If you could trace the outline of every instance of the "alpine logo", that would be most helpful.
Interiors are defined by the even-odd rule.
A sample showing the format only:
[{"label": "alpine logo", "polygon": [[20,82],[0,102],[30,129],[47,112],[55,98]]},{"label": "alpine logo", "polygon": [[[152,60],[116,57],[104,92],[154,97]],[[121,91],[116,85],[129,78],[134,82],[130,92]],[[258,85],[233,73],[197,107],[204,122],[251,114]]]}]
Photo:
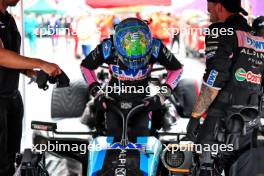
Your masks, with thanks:
[{"label": "alpine logo", "polygon": [[145,78],[150,72],[151,68],[151,66],[147,66],[140,69],[125,69],[127,70],[119,69],[121,68],[117,65],[110,65],[110,70],[113,72],[113,76],[116,77],[121,80],[141,80]]},{"label": "alpine logo", "polygon": [[144,144],[136,143],[129,143],[125,146],[120,143],[116,142],[118,143],[111,144],[113,145],[107,146],[111,149],[120,149],[122,150],[131,149],[144,150],[144,151],[149,147]]},{"label": "alpine logo", "polygon": [[115,175],[113,176],[126,176],[126,162],[127,162],[126,158],[127,158],[126,154],[126,150],[121,150],[121,151],[118,157],[118,164],[116,169],[115,170]]},{"label": "alpine logo", "polygon": [[236,80],[240,82],[247,80],[245,81],[256,84],[261,84],[261,74],[254,74],[254,73],[250,71],[246,72],[243,68],[240,68],[236,71],[235,76]]}]

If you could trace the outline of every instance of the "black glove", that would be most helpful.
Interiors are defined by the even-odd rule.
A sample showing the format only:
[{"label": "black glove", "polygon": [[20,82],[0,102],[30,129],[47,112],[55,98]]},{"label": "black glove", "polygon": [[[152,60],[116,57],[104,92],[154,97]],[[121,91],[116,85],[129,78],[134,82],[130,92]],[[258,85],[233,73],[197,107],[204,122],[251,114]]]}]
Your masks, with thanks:
[{"label": "black glove", "polygon": [[47,85],[47,83],[49,79],[49,75],[43,71],[41,69],[39,72],[38,70],[36,74],[37,74],[36,82],[38,86],[38,88],[45,90],[46,90],[50,87]]},{"label": "black glove", "polygon": [[49,87],[47,83],[49,80],[49,83],[54,84],[56,83],[58,88],[67,87],[69,86],[70,80],[66,74],[62,71],[62,73],[61,74],[54,77],[50,76],[46,73],[44,71],[40,70],[41,71],[37,71],[37,75],[36,82],[37,83],[39,88],[45,90],[47,90]]},{"label": "black glove", "polygon": [[[58,75],[55,77],[56,81],[55,83],[57,84],[57,88],[68,87],[70,82],[70,80],[68,76],[62,71],[63,72],[59,75]],[[48,81],[51,83],[51,80]],[[52,78],[54,77],[49,77]]]},{"label": "black glove", "polygon": [[153,111],[158,110],[163,106],[166,99],[170,97],[172,93],[172,89],[167,84],[163,84],[162,87],[162,92],[159,93],[154,96],[145,98],[143,101],[146,107],[146,111]]},{"label": "black glove", "polygon": [[108,97],[104,95],[106,94],[99,94],[95,97],[94,102],[95,105],[97,110],[106,111],[107,109],[107,105],[111,103],[116,103],[114,99],[108,96]]},{"label": "black glove", "polygon": [[58,88],[67,87],[69,86],[70,80],[66,74],[62,71],[61,74],[54,77],[49,76],[48,80],[50,84],[54,84],[56,83]]},{"label": "black glove", "polygon": [[195,142],[196,141],[196,137],[198,132],[198,129],[200,125],[200,118],[197,118],[191,117],[189,122],[187,126],[187,136],[189,139],[190,140]]},{"label": "black glove", "polygon": [[96,130],[99,135],[105,135],[106,131],[105,126],[105,121],[104,114],[108,107],[107,106],[111,103],[116,103],[114,99],[110,97],[104,96],[106,95],[102,93],[98,93],[94,100],[95,110],[95,126]]},{"label": "black glove", "polygon": [[164,104],[165,99],[161,94],[157,94],[157,95],[150,97],[146,97],[148,98],[143,99],[144,104],[146,108],[146,111],[154,111],[160,109]]}]

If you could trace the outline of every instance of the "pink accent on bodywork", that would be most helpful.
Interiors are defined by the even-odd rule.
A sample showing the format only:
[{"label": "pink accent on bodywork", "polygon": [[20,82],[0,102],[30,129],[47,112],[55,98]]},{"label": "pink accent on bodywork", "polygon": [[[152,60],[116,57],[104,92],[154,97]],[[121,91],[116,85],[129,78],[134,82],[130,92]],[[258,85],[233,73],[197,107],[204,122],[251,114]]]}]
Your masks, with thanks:
[{"label": "pink accent on bodywork", "polygon": [[90,85],[95,82],[97,82],[96,76],[94,71],[92,70],[90,70],[82,66],[81,65],[81,70],[83,74],[85,77],[87,84]]},{"label": "pink accent on bodywork", "polygon": [[183,70],[183,68],[173,71],[171,71],[167,70],[168,74],[167,79],[165,83],[167,84],[173,89],[177,86],[177,82],[178,83]]},{"label": "pink accent on bodywork", "polygon": [[236,31],[236,33],[238,40],[238,46],[241,47],[245,48],[249,48],[253,49],[258,52],[263,52],[264,49],[257,48],[254,46],[249,44],[248,40],[251,40],[259,42],[263,42],[263,37],[254,36],[252,35],[248,32],[240,31]]},{"label": "pink accent on bodywork", "polygon": [[151,110],[148,114],[149,119],[151,120],[152,118],[152,112]]}]

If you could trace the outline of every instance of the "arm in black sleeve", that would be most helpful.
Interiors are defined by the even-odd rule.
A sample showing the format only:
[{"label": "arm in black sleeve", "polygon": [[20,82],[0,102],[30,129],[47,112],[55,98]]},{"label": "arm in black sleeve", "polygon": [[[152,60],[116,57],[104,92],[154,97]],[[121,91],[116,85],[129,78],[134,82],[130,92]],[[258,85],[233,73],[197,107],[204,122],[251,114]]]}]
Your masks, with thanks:
[{"label": "arm in black sleeve", "polygon": [[82,61],[81,66],[81,71],[85,80],[89,87],[90,90],[93,86],[91,85],[99,85],[96,75],[94,70],[98,68],[99,66],[103,64],[104,60],[102,52],[101,53],[102,44],[100,44]]},{"label": "arm in black sleeve", "polygon": [[104,59],[102,51],[102,44],[99,44],[94,50],[90,52],[88,56],[86,56],[86,58],[82,61],[81,66],[82,67],[92,70],[94,70],[98,68],[98,67],[104,63]]},{"label": "arm in black sleeve", "polygon": [[181,64],[170,50],[160,41],[160,50],[158,56],[157,61],[162,65],[168,70],[177,70],[182,68],[182,64]]},{"label": "arm in black sleeve", "polygon": [[[159,40],[158,39],[154,39],[154,48],[159,48],[159,52],[156,54],[158,62],[165,67],[168,73],[167,75],[167,79],[165,83],[167,85],[173,90],[177,85],[178,81],[179,82],[183,69],[183,67],[181,63],[179,62],[171,51],[167,49],[165,45]],[[154,54],[155,56],[155,51]]]},{"label": "arm in black sleeve", "polygon": [[[231,30],[223,23],[214,23],[216,24],[212,24],[209,28],[211,32],[209,33],[212,35],[207,35],[206,38],[206,68],[205,73],[203,79],[205,85],[216,89],[219,90],[224,87],[226,83],[230,78],[230,67],[232,63],[232,59],[235,53],[234,51],[236,39],[235,35],[235,31],[233,29],[233,35],[230,35],[230,33],[225,33],[225,35],[220,35],[220,31],[223,31],[228,29]],[[212,31],[218,31],[217,34]]]},{"label": "arm in black sleeve", "polygon": [[219,93],[219,90],[224,87],[230,76],[230,72],[229,72],[233,57],[234,53],[234,48],[236,40],[235,33],[232,35],[227,35],[231,33],[220,34],[220,31],[224,31],[228,28],[222,23],[216,23],[209,26],[210,31],[210,35],[206,36],[206,71],[203,78],[203,83],[200,94],[194,106],[192,113],[192,117],[196,118],[200,118],[202,114],[206,112]]}]

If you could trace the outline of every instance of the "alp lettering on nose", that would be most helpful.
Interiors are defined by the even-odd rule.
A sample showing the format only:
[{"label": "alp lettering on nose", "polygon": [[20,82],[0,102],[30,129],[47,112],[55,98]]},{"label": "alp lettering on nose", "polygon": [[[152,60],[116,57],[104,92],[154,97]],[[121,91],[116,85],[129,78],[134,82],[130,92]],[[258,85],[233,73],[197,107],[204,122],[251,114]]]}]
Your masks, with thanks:
[{"label": "alp lettering on nose", "polygon": [[126,176],[126,169],[124,168],[116,168],[115,172],[115,176]]},{"label": "alp lettering on nose", "polygon": [[212,70],[210,73],[209,78],[208,76],[207,84],[211,86],[213,86],[214,83],[218,74],[218,72],[216,70]]}]

